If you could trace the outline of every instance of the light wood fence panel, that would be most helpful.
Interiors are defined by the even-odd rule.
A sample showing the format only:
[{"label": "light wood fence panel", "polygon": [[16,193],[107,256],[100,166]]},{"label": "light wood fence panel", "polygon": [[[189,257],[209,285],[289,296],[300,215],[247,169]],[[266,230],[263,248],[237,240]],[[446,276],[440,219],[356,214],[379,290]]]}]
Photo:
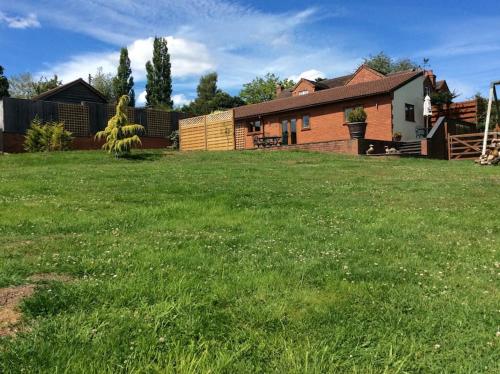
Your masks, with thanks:
[{"label": "light wood fence panel", "polygon": [[234,138],[234,115],[232,110],[223,112],[181,120],[179,123],[180,133],[180,149],[184,151],[199,150],[219,151],[235,149]]},{"label": "light wood fence panel", "polygon": [[206,120],[205,116],[201,116],[185,119],[180,121],[179,126],[180,149],[183,151],[198,150],[206,150]]}]

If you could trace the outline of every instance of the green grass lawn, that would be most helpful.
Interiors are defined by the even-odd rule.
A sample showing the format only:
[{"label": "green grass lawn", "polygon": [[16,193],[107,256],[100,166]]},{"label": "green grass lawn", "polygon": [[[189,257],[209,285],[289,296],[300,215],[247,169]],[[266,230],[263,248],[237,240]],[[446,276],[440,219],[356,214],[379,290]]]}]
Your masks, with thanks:
[{"label": "green grass lawn", "polygon": [[69,152],[54,154],[0,156],[0,287],[28,283],[28,276],[38,273],[56,273],[74,276],[73,282],[49,282],[21,305],[28,329],[14,338],[0,338],[0,372],[96,373],[107,372],[253,373],[258,372],[309,373],[499,373],[500,284],[500,168],[480,168],[472,163],[405,159],[363,158],[301,152],[145,153],[135,159],[117,160],[101,152]]}]

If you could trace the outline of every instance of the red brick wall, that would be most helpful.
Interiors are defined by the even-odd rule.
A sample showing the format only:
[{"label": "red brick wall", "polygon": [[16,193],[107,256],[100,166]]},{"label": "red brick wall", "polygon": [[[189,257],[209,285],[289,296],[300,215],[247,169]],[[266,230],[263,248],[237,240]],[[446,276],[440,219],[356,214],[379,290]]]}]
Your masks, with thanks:
[{"label": "red brick wall", "polygon": [[[3,133],[3,151],[9,153],[17,153],[24,152],[23,146],[24,140],[24,135],[12,133]],[[71,148],[75,150],[88,150],[101,149],[102,142],[95,142],[93,135],[88,137],[75,137],[72,144]],[[142,137],[141,140],[143,149],[152,149],[165,148],[171,145],[170,140],[163,138]]]},{"label": "red brick wall", "polygon": [[354,139],[350,140],[339,140],[335,141],[314,143],[306,144],[300,144],[287,146],[278,148],[283,150],[298,149],[315,151],[322,152],[327,152],[348,154],[357,155],[359,154],[359,149],[358,140]]},{"label": "red brick wall", "polygon": [[20,134],[12,133],[3,133],[3,149],[1,149],[1,151],[9,153],[15,153],[24,152],[23,146],[24,140],[24,135]]},{"label": "red brick wall", "polygon": [[308,93],[312,93],[315,92],[315,86],[311,83],[307,81],[303,80],[301,80],[295,89],[292,93],[292,96],[298,96],[301,91],[305,91],[306,90],[310,92]]},{"label": "red brick wall", "polygon": [[361,68],[356,74],[348,83],[347,85],[351,85],[370,81],[377,80],[381,79],[381,76],[374,72],[368,69],[364,68]]},{"label": "red brick wall", "polygon": [[[331,104],[313,108],[290,112],[286,114],[265,116],[262,118],[263,128],[265,132],[264,136],[281,136],[281,121],[286,119],[297,118],[297,144],[304,144],[331,141],[336,140],[346,140],[350,139],[348,128],[345,124],[344,112],[346,108],[358,106],[363,106],[367,114],[367,123],[366,138],[368,139],[392,141],[392,99],[391,95],[381,95],[376,97],[362,99],[348,102]],[[248,127],[245,127],[246,136],[245,143],[245,149],[254,149],[253,140],[254,135],[263,135],[262,131],[259,133],[248,133]],[[302,129],[302,119],[303,115],[310,115],[310,129]]]}]

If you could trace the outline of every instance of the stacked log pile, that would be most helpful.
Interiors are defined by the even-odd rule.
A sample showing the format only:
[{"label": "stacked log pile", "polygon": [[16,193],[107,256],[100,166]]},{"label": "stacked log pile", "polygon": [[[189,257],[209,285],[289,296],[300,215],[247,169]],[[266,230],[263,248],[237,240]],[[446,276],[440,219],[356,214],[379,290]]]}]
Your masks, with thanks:
[{"label": "stacked log pile", "polygon": [[480,164],[481,165],[498,165],[500,162],[500,139],[493,139],[487,149],[485,155],[482,155],[476,162]]}]

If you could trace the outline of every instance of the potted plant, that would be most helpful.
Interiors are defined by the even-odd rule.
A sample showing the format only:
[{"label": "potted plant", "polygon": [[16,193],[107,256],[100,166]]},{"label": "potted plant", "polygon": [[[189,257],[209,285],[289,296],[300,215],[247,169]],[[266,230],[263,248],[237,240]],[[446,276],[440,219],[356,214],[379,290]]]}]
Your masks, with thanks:
[{"label": "potted plant", "polygon": [[394,132],[393,137],[393,141],[400,142],[402,138],[402,133],[397,131],[398,132]]},{"label": "potted plant", "polygon": [[365,136],[367,122],[366,124],[367,114],[361,106],[352,110],[348,115],[348,121],[347,126],[348,126],[351,139],[363,139]]}]

